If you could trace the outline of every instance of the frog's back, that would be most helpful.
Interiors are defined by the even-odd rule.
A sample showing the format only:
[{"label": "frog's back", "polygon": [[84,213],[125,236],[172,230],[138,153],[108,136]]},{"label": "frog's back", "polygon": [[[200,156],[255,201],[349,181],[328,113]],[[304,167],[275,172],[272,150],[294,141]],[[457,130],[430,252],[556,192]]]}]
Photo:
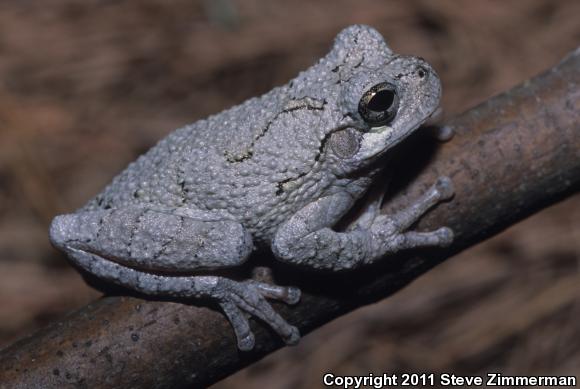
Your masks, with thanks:
[{"label": "frog's back", "polygon": [[[284,86],[213,116],[176,130],[131,164],[120,174],[98,195],[86,205],[84,209],[106,209],[132,205],[146,205],[165,209],[183,207],[207,211],[218,210],[227,212],[251,229],[259,229],[258,224],[269,226],[281,221],[295,210],[292,204],[300,205],[301,199],[312,195],[325,184],[316,168],[325,134],[311,129],[319,127],[324,115],[324,101],[288,98]],[[307,178],[316,183],[300,191],[291,190]]]}]

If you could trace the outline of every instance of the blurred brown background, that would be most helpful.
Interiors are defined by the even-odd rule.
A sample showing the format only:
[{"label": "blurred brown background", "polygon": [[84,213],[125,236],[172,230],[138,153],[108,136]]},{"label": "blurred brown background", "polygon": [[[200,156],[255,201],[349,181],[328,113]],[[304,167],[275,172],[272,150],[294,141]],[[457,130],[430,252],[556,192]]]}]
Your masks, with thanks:
[{"label": "blurred brown background", "polygon": [[[81,206],[133,159],[174,128],[230,106],[283,83],[324,54],[338,31],[351,23],[368,23],[381,31],[395,51],[424,56],[440,73],[444,87],[443,107],[450,117],[552,66],[580,43],[580,2],[547,0],[481,1],[227,1],[143,0],[27,1],[12,0],[0,2],[0,348],[98,296],[48,243],[47,228],[52,216]],[[575,196],[436,268],[393,298],[353,313],[306,337],[298,347],[284,349],[215,386],[294,388],[321,387],[322,373],[359,374],[390,372],[428,372],[530,374],[580,374],[580,196]]]}]

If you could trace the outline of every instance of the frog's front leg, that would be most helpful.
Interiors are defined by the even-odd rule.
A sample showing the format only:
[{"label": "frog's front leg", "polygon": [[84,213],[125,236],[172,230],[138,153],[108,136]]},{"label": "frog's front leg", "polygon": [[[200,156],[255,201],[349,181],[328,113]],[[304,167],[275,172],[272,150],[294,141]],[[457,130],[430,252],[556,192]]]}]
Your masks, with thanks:
[{"label": "frog's front leg", "polygon": [[[405,231],[430,208],[442,201],[452,197],[453,191],[451,180],[443,176],[420,198],[407,208],[393,215],[377,214],[376,209],[361,214],[364,220],[354,222],[353,227],[345,232],[338,232],[330,229],[350,205],[348,195],[343,193],[322,198],[306,206],[278,229],[272,244],[273,251],[278,258],[287,262],[306,265],[321,269],[338,270],[355,268],[375,261],[387,255],[405,249],[423,247],[443,247],[449,245],[453,238],[453,233],[447,226],[431,232]],[[372,202],[370,206],[376,208],[377,202]],[[370,221],[370,215],[374,215]]]},{"label": "frog's front leg", "polygon": [[244,312],[255,316],[266,322],[289,344],[297,343],[299,336],[298,330],[289,324],[272,309],[266,298],[276,299],[292,304],[299,300],[300,292],[297,288],[277,286],[251,280],[241,282],[218,276],[195,276],[190,274],[201,269],[214,269],[235,266],[245,261],[253,248],[251,236],[241,224],[232,220],[225,220],[214,214],[181,209],[169,210],[155,210],[137,206],[127,208],[89,211],[56,217],[51,225],[50,236],[54,245],[66,252],[76,265],[99,278],[134,290],[144,294],[183,298],[209,298],[217,301],[232,324],[240,349],[248,350],[254,347],[254,338]]},{"label": "frog's front leg", "polygon": [[384,179],[382,182],[373,184],[369,191],[365,194],[362,200],[364,203],[360,213],[353,218],[347,225],[346,231],[351,231],[359,229],[369,229],[376,218],[380,213],[383,200],[387,190],[388,180]]}]

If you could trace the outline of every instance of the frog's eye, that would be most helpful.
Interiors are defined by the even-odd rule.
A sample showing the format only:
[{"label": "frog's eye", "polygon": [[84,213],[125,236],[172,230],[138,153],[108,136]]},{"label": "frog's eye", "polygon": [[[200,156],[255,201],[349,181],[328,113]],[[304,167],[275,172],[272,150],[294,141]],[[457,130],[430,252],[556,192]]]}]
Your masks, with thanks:
[{"label": "frog's eye", "polygon": [[397,112],[399,104],[399,99],[394,86],[386,81],[375,85],[365,92],[359,102],[358,109],[359,113],[364,120],[371,125],[383,125],[393,120]]}]

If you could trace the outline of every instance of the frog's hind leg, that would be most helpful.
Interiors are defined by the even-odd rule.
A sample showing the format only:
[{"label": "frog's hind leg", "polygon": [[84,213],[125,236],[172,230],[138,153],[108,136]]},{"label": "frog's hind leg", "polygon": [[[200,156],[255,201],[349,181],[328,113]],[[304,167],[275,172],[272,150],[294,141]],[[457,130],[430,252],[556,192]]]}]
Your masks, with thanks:
[{"label": "frog's hind leg", "polygon": [[296,344],[300,337],[297,328],[286,322],[272,307],[266,298],[271,298],[283,301],[287,303],[296,303],[300,297],[299,289],[291,287],[282,287],[258,282],[254,280],[238,281],[218,276],[171,276],[148,273],[127,267],[81,250],[72,249],[69,254],[80,268],[106,281],[118,284],[144,294],[187,299],[194,298],[206,298],[216,301],[225,313],[232,326],[237,339],[237,343],[240,350],[251,350],[254,346],[254,336],[251,330],[245,313],[255,316],[268,324],[274,331],[278,333],[287,344]]},{"label": "frog's hind leg", "polygon": [[266,298],[274,299],[292,304],[299,300],[300,292],[297,288],[272,285],[253,280],[237,281],[218,276],[184,275],[205,268],[231,267],[244,262],[252,249],[251,237],[240,223],[209,216],[195,219],[188,216],[146,209],[129,208],[121,210],[103,210],[60,216],[52,222],[50,234],[53,244],[65,251],[76,265],[101,279],[117,284],[144,294],[180,298],[207,298],[216,301],[222,308],[232,325],[238,341],[238,347],[244,351],[254,347],[254,336],[251,331],[245,313],[253,315],[267,323],[289,344],[295,344],[299,338],[298,330],[289,324],[271,307]]},{"label": "frog's hind leg", "polygon": [[185,211],[181,208],[166,210],[158,210],[143,206],[128,206],[122,208],[102,209],[57,216],[51,224],[50,237],[53,244],[66,252],[71,248],[83,250],[132,268],[156,272],[192,272],[204,269],[214,269],[237,266],[245,261],[253,249],[252,237],[240,223],[209,212]]}]

